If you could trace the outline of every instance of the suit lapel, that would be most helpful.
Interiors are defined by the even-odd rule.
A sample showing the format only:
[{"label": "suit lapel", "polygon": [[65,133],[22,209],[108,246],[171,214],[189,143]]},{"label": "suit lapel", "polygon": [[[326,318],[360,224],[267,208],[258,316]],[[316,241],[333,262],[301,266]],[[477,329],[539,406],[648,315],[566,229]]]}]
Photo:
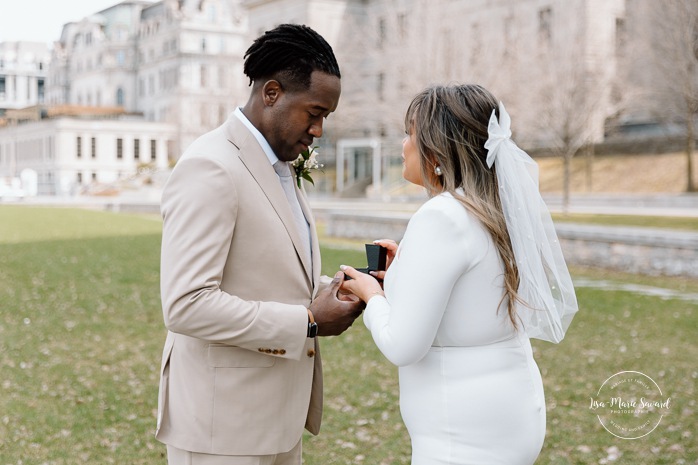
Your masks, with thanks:
[{"label": "suit lapel", "polygon": [[[300,252],[301,237],[295,224],[292,211],[278,177],[263,150],[254,136],[234,114],[228,120],[227,129],[229,141],[239,149],[239,155],[241,160],[260,187],[279,216],[289,235],[305,270],[311,289],[314,281],[311,271],[311,266]],[[313,244],[316,242],[314,224],[311,223],[311,236]],[[303,196],[298,197],[307,219],[311,217],[303,206],[305,202],[300,200]]]}]

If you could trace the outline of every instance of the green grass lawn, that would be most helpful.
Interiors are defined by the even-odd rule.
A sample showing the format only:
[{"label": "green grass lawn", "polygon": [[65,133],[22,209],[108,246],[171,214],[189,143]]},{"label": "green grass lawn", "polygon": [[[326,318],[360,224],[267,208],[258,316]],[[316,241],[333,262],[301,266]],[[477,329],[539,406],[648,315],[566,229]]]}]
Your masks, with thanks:
[{"label": "green grass lawn", "polygon": [[[160,222],[150,217],[82,210],[0,206],[0,464],[165,464],[165,448],[153,438],[160,357],[165,335],[159,303]],[[581,310],[561,345],[533,341],[546,389],[548,432],[539,464],[695,464],[698,459],[696,402],[698,301],[666,300],[624,292],[579,288],[578,294]],[[397,400],[397,370],[380,355],[360,320],[343,336],[323,339],[325,411],[321,436],[305,438],[305,464],[409,464],[410,442],[400,418]],[[651,376],[672,400],[670,412],[652,434],[637,440],[620,440],[605,431],[589,408],[589,400],[608,377],[622,370],[636,370]],[[361,250],[340,248],[327,241],[323,253],[323,273],[332,275],[341,263],[365,265]],[[633,281],[633,276],[587,270],[572,270],[593,278]],[[696,288],[685,280],[665,278],[653,284],[682,291]]]},{"label": "green grass lawn", "polygon": [[698,217],[672,217],[650,216],[626,215],[590,214],[565,214],[556,213],[552,215],[554,222],[570,222],[611,226],[622,226],[662,228],[689,231],[698,231]]}]

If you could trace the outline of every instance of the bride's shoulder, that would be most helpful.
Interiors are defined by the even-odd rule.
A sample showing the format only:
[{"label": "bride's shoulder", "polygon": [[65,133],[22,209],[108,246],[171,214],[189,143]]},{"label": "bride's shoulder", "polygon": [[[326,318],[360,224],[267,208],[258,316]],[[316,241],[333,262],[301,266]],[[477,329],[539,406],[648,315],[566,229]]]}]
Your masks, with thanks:
[{"label": "bride's shoulder", "polygon": [[461,202],[460,202],[449,192],[443,192],[431,198],[423,204],[420,210],[442,210],[452,212],[459,212],[462,210],[465,215],[466,210]]},{"label": "bride's shoulder", "polygon": [[419,217],[428,218],[432,221],[441,220],[449,223],[464,224],[468,223],[470,219],[468,212],[464,205],[459,201],[449,192],[444,192],[431,198],[419,208],[415,215]]},{"label": "bride's shoulder", "polygon": [[473,229],[477,230],[482,229],[482,225],[475,215],[472,214],[461,201],[456,198],[449,192],[443,192],[426,201],[417,211],[414,216],[420,218],[415,221],[427,221],[444,223],[459,228]]}]

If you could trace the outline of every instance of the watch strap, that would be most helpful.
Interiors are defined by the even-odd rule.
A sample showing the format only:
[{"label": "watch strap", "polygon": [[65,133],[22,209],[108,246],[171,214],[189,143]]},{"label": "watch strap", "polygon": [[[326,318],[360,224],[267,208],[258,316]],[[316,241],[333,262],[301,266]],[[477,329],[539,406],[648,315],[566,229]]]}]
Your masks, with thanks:
[{"label": "watch strap", "polygon": [[308,315],[308,326],[307,337],[312,338],[316,337],[317,335],[318,330],[318,326],[314,319],[314,317],[310,309],[307,309]]}]

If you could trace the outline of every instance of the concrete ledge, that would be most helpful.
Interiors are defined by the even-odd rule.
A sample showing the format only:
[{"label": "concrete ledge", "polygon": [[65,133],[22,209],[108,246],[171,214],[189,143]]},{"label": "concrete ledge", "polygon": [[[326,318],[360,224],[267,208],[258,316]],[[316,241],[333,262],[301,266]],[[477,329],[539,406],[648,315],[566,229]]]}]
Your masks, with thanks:
[{"label": "concrete ledge", "polygon": [[338,212],[336,211],[327,213],[327,227],[326,231],[329,236],[364,240],[369,241],[381,238],[392,239],[398,241],[402,238],[408,222],[412,213],[377,213],[373,214],[364,212],[350,212],[344,211]]},{"label": "concrete ledge", "polygon": [[698,277],[698,233],[662,229],[596,226],[562,223],[556,226],[562,249],[568,262],[574,264],[614,269],[627,272],[656,276],[660,275]]},{"label": "concrete ledge", "polygon": [[[681,231],[653,228],[600,226],[570,223],[557,223],[556,228],[567,263],[605,268],[640,274],[698,277],[698,233],[690,231]],[[407,213],[380,214],[376,213],[360,212],[334,211],[327,214],[327,232],[329,236],[359,239],[369,241],[379,238],[401,239],[411,215]]]},{"label": "concrete ledge", "polygon": [[560,238],[579,240],[589,240],[598,242],[623,243],[630,245],[642,245],[656,247],[698,249],[698,232],[654,228],[614,226],[604,226],[570,223],[555,223],[556,230]]},{"label": "concrete ledge", "polygon": [[130,202],[112,202],[104,204],[104,210],[116,212],[139,213],[160,214],[160,206],[159,204],[143,202],[144,203]]}]

